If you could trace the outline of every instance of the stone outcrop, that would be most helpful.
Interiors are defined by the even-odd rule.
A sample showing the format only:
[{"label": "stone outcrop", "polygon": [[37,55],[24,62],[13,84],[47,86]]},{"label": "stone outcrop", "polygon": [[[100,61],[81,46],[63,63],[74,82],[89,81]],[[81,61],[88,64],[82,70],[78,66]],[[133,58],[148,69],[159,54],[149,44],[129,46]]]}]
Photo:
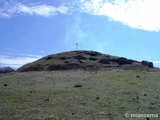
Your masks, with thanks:
[{"label": "stone outcrop", "polygon": [[115,62],[119,65],[131,64],[135,61],[121,57],[120,58],[112,59],[109,61]]},{"label": "stone outcrop", "polygon": [[110,63],[108,59],[100,59],[99,63],[105,64],[109,64]]},{"label": "stone outcrop", "polygon": [[151,67],[149,68],[153,68],[153,63],[152,62],[144,61],[144,59],[141,63],[146,66]]}]

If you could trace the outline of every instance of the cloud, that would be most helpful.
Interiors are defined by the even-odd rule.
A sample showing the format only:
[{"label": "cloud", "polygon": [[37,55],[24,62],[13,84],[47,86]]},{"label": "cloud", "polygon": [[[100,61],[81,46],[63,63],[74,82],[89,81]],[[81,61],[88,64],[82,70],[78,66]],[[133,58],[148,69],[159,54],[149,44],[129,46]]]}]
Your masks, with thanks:
[{"label": "cloud", "polygon": [[58,7],[45,5],[41,4],[40,5],[38,4],[33,4],[33,3],[29,5],[26,5],[19,2],[17,3],[12,4],[9,2],[4,2],[0,9],[0,15],[1,19],[3,17],[7,18],[5,17],[11,17],[18,14],[36,15],[40,16],[47,17],[53,16],[59,13],[64,14],[70,14],[70,11],[68,7],[63,4]]},{"label": "cloud", "polygon": [[[76,48],[75,43],[76,43],[80,44],[78,45],[78,49],[89,50],[94,50],[100,52],[106,52],[106,48],[109,46],[105,43],[110,43],[110,45],[112,44],[109,40],[105,38],[101,38],[97,32],[98,31],[94,31],[94,32],[90,30],[90,27],[94,24],[85,24],[86,22],[87,21],[83,19],[80,14],[76,14],[73,18],[72,21],[73,19],[72,23],[68,24],[70,25],[66,27],[69,29],[66,31],[66,34],[64,40],[64,46],[67,48],[71,48],[69,49],[75,50]],[[88,18],[87,22],[89,20]]]},{"label": "cloud", "polygon": [[[35,55],[36,56],[28,54],[25,56],[27,57],[21,57],[21,54],[20,57],[16,57],[10,56],[0,55],[0,66],[7,66],[16,67],[16,68],[20,67],[25,64],[28,63],[38,60],[38,59],[42,57],[39,57],[41,56]],[[22,55],[24,56],[24,54]]]},{"label": "cloud", "polygon": [[153,61],[154,66],[159,67],[160,69],[160,61]]},{"label": "cloud", "polygon": [[16,52],[12,53],[14,52],[9,52],[8,55],[14,56],[27,57],[33,58],[31,57],[36,58],[41,58],[43,56],[39,55],[29,54],[24,54]]},{"label": "cloud", "polygon": [[62,5],[56,8],[56,7],[44,5],[29,6],[27,6],[22,4],[18,4],[15,8],[17,9],[16,11],[20,13],[24,13],[32,15],[36,14],[37,15],[47,17],[55,15],[58,13],[67,14],[68,12],[68,8],[66,6]]},{"label": "cloud", "polygon": [[153,61],[154,64],[160,64],[160,61]]},{"label": "cloud", "polygon": [[110,20],[117,21],[118,21],[133,28],[145,30],[150,31],[156,31],[156,32],[160,31],[160,13],[159,15],[160,7],[160,0],[111,0],[113,1],[105,0],[79,0],[79,3],[81,12],[90,13],[88,14],[94,15],[98,15],[107,16]]},{"label": "cloud", "polygon": [[0,11],[0,18],[9,18],[11,16],[9,14],[5,13],[4,13]]},{"label": "cloud", "polygon": [[[73,13],[78,11],[83,13],[87,13],[93,15],[101,16],[105,16],[109,18],[109,20],[113,21],[117,21],[132,28],[140,29],[150,31],[154,31],[159,32],[160,30],[160,13],[159,15],[160,7],[160,0],[79,0],[72,2],[61,3],[61,5],[57,7],[50,5],[40,4],[36,3],[24,4],[20,2],[13,2],[13,0],[2,0],[2,3],[0,0],[0,18],[5,17],[3,18],[10,17],[21,14],[32,15],[36,15],[46,17],[50,17],[59,14],[65,14],[69,15]],[[10,2],[5,2],[8,1]]]}]

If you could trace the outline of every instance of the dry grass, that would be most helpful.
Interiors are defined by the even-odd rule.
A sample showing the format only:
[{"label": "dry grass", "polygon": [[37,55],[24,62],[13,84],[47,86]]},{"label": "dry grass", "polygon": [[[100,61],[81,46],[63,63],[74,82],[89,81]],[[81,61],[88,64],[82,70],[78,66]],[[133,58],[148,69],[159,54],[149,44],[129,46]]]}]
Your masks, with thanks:
[{"label": "dry grass", "polygon": [[[12,73],[4,75],[0,75],[0,120],[62,120],[60,119],[69,120],[85,119],[88,120],[122,120],[126,119],[130,120],[134,120],[137,118],[125,118],[124,114],[128,112],[129,113],[145,113],[143,114],[151,113],[160,114],[160,76],[159,72],[150,72],[134,70],[124,71],[126,70],[97,71],[99,72],[93,71],[71,70],[69,71],[33,72],[16,73]],[[138,118],[138,120],[143,120],[146,118]],[[75,85],[81,85],[81,87],[75,87]],[[152,118],[155,120],[157,118]],[[3,85],[7,84],[7,86]]]}]

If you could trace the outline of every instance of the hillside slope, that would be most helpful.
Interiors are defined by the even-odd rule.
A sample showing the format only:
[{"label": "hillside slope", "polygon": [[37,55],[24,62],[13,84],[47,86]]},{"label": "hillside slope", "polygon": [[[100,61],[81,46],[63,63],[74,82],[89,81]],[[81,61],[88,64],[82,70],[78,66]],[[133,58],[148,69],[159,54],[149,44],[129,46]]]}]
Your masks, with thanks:
[{"label": "hillside slope", "polygon": [[56,70],[61,70],[80,69],[86,69],[84,70],[91,69],[91,70],[106,69],[110,68],[117,69],[128,69],[126,70],[135,69],[149,69],[153,68],[153,64],[154,63],[145,61],[139,62],[135,60],[128,59],[126,58],[108,55],[93,51],[88,51],[83,50],[79,51],[75,51],[65,52],[57,54],[49,55],[38,60],[32,63],[27,64],[18,69],[17,71],[21,72],[32,71],[37,71]]},{"label": "hillside slope", "polygon": [[[97,71],[71,70],[65,71],[46,71],[15,73],[0,75],[0,120],[148,120],[142,117],[130,117],[131,114],[160,114],[160,90],[159,92],[160,84],[160,72],[152,72],[137,70],[119,70]],[[148,119],[151,120],[159,120],[159,117],[155,117]],[[125,114],[128,113],[128,117],[126,119]]]}]

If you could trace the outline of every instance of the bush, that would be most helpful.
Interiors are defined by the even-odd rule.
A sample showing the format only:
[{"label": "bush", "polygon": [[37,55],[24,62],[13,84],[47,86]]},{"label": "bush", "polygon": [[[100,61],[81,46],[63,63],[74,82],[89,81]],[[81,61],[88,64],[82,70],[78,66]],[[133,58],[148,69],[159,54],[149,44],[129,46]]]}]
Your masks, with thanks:
[{"label": "bush", "polygon": [[23,72],[36,71],[42,71],[43,69],[42,65],[38,64],[34,64],[32,65],[26,65],[18,69],[17,68],[17,72]]},{"label": "bush", "polygon": [[154,67],[152,62],[150,62],[143,60],[141,63],[144,65],[149,67],[152,68]]},{"label": "bush", "polygon": [[14,69],[10,67],[0,67],[0,74],[5,73],[15,72],[15,69]]}]

